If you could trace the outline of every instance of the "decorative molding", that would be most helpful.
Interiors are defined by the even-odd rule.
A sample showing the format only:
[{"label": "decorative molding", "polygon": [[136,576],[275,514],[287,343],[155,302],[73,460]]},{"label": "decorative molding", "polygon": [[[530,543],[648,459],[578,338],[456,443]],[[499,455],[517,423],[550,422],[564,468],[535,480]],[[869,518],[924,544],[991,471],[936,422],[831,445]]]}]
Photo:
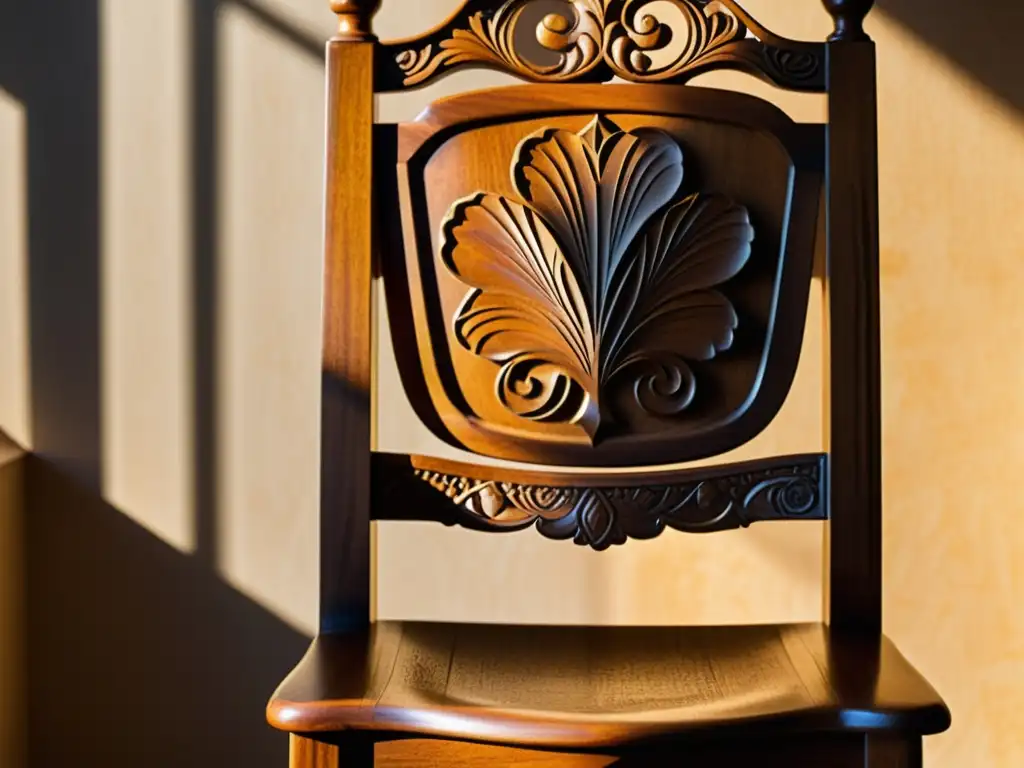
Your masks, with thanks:
[{"label": "decorative molding", "polygon": [[661,0],[662,6],[654,9],[655,0],[564,0],[565,11],[547,14],[536,24],[534,39],[555,58],[550,64],[533,61],[518,50],[527,29],[519,30],[537,0],[467,0],[445,24],[419,37],[383,45],[378,82],[383,91],[422,86],[441,74],[461,66],[482,66],[498,69],[532,80],[551,82],[606,81],[616,76],[634,82],[684,82],[701,73],[716,68],[741,69],[781,86],[798,90],[824,91],[824,44],[792,41],[775,35],[755,21],[735,0]]},{"label": "decorative molding", "polygon": [[574,424],[595,444],[603,431],[626,432],[637,418],[670,418],[684,413],[696,397],[697,379],[689,362],[709,360],[731,346],[738,318],[730,300],[715,287],[735,276],[748,260],[754,235],[746,209],[722,195],[696,193],[679,197],[684,175],[682,149],[671,135],[651,128],[625,132],[605,117],[597,116],[581,132],[545,128],[526,138],[518,147],[510,171],[521,201],[483,192],[455,202],[442,225],[441,260],[452,274],[471,288],[453,317],[453,335],[464,348],[497,364],[494,393],[506,409],[529,421]]},{"label": "decorative molding", "polygon": [[865,41],[870,40],[863,28],[863,21],[874,5],[875,0],[823,0],[826,9],[833,18],[835,25],[835,31],[829,38],[829,42],[844,41]]},{"label": "decorative molding", "polygon": [[[624,485],[600,486],[578,486],[477,479],[425,468],[414,469],[415,477],[441,493],[468,515],[470,527],[516,530],[535,523],[538,531],[547,538],[573,541],[600,551],[632,539],[652,539],[668,528],[688,532],[709,532],[745,527],[756,521],[781,520],[825,520],[824,456],[818,455],[785,457],[755,462],[739,471],[724,467],[709,469],[702,479],[696,471],[685,472],[686,479],[649,485],[627,485],[628,480],[613,480]],[[562,483],[572,482],[571,474],[560,477]]]},{"label": "decorative molding", "polygon": [[350,42],[375,40],[371,26],[372,17],[379,9],[382,0],[330,0],[331,11],[338,16],[338,31],[334,39]]}]

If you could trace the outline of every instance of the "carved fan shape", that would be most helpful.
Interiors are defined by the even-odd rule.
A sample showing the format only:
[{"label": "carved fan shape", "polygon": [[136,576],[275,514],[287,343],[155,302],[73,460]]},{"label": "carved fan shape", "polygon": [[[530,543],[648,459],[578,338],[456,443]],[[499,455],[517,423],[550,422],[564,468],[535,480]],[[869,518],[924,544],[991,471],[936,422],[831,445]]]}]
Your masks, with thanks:
[{"label": "carved fan shape", "polygon": [[510,171],[521,201],[483,192],[455,202],[442,225],[442,260],[453,275],[471,288],[453,317],[454,338],[466,349],[499,365],[495,383],[497,397],[510,411],[526,419],[577,424],[594,442],[602,425],[631,417],[610,407],[609,391],[626,383],[631,389],[633,408],[661,418],[680,415],[693,401],[697,382],[688,361],[706,361],[731,345],[738,318],[730,300],[714,287],[736,275],[749,258],[754,233],[746,209],[722,195],[697,193],[677,199],[684,177],[683,149],[668,133],[653,129],[622,130],[600,115],[579,132],[546,128],[526,138],[518,147]]}]

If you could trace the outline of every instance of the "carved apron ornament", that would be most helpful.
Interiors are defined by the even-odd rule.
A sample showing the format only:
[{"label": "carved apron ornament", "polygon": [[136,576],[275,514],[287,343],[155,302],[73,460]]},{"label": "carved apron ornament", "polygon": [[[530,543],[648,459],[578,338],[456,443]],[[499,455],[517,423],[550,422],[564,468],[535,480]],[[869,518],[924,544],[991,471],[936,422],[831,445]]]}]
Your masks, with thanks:
[{"label": "carved apron ornament", "polygon": [[715,287],[735,276],[749,259],[754,234],[746,209],[723,195],[698,193],[679,197],[684,175],[684,153],[676,140],[664,131],[642,128],[625,132],[601,115],[579,132],[546,128],[526,138],[518,147],[510,171],[521,201],[482,192],[454,202],[442,226],[442,260],[449,271],[470,288],[453,319],[453,332],[460,346],[499,365],[495,380],[496,396],[508,410],[527,420],[576,424],[596,443],[603,425],[628,420],[638,410],[660,419],[680,415],[693,403],[697,383],[689,361],[707,361],[731,346],[738,319],[730,300]]},{"label": "carved apron ornament", "polygon": [[651,539],[669,528],[689,532],[708,532],[748,526],[759,520],[790,519],[823,519],[822,457],[813,455],[785,465],[780,459],[775,467],[767,463],[752,471],[687,482],[646,486],[629,485],[628,475],[622,478],[622,487],[558,487],[480,480],[423,469],[415,470],[416,477],[444,495],[478,521],[496,529],[518,529],[533,522],[543,536],[554,539],[573,539],[575,543],[601,550],[631,539]]}]

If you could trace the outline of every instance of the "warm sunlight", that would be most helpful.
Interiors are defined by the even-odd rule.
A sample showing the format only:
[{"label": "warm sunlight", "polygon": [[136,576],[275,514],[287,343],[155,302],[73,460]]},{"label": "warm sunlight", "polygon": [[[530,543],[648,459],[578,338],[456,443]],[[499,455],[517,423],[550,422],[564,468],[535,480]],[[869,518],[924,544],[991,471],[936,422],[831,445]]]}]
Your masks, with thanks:
[{"label": "warm sunlight", "polygon": [[[29,713],[57,729],[41,749],[104,747],[110,718],[123,718],[134,755],[164,744],[176,765],[207,768],[181,730],[223,731],[251,748],[250,759],[222,763],[263,768],[277,742],[262,721],[263,702],[317,630],[320,601],[320,414],[325,124],[323,43],[338,25],[325,0],[64,0],[52,16],[24,0],[24,46],[0,64],[0,433],[42,456],[53,477],[26,527],[28,638],[40,654],[26,665],[34,697]],[[1015,480],[1024,466],[1024,106],[1017,68],[1003,72],[1022,31],[959,18],[986,12],[964,1],[880,0],[864,25],[877,47],[885,633],[937,688],[953,712],[953,729],[924,741],[929,768],[1014,768],[1024,764],[1024,535]],[[431,522],[375,521],[375,608],[379,619],[589,625],[730,625],[820,621],[824,595],[826,514],[812,520],[695,536],[670,534],[601,552],[523,531],[493,536]],[[822,221],[800,362],[778,419],[737,449],[692,462],[693,466],[828,450],[829,388]],[[444,442],[416,417],[399,375],[381,280],[375,281],[373,449],[496,464]],[[396,87],[376,100],[376,123],[411,121],[444,95],[518,82],[494,71],[464,70],[420,90]],[[826,122],[829,101],[821,79],[809,94],[781,90],[734,70],[697,77],[696,85],[739,90],[772,101],[797,122]],[[821,42],[834,28],[819,0],[741,0],[741,5],[781,36]],[[448,17],[457,0],[384,0],[373,24],[382,39],[417,34]],[[438,708],[421,690],[409,709],[427,730],[480,728],[460,707]],[[433,674],[447,697],[452,668],[412,653],[394,682]],[[780,166],[779,243],[792,225],[786,179],[803,178],[788,154]],[[511,151],[490,156],[488,143],[478,164],[501,181],[524,172]],[[811,654],[792,677],[795,701],[823,684]],[[472,129],[541,120],[531,102],[506,123],[488,114],[471,116]],[[401,59],[365,39],[365,84],[380,76],[370,59],[383,50],[401,85]],[[678,118],[684,145],[693,113],[630,109],[626,119]],[[725,703],[772,704],[771,691],[752,685]],[[3,476],[0,504],[12,510],[23,479]],[[675,0],[653,0],[645,12],[688,18]],[[389,209],[372,213],[398,230],[415,214]],[[476,657],[462,673],[470,688],[491,671]],[[732,165],[754,178],[745,154],[715,144]],[[755,681],[791,662],[781,661],[738,672]],[[421,60],[446,50],[437,37],[418,41]],[[463,56],[501,57],[463,36]],[[427,216],[411,241],[445,229]],[[738,141],[750,147],[753,128],[736,118]],[[493,194],[526,212],[533,198]],[[740,287],[772,304],[776,288]],[[661,56],[672,58],[692,41],[679,36]],[[363,124],[368,142],[372,105],[367,85]],[[780,49],[753,48],[759,67]],[[478,389],[499,410],[491,378]],[[472,372],[497,362],[475,351]],[[501,414],[510,435],[522,413]],[[689,702],[666,709],[674,717],[689,716]],[[483,290],[466,279],[458,297]],[[475,429],[487,419],[466,405]]]},{"label": "warm sunlight", "polygon": [[27,177],[26,173],[27,129],[24,105],[11,94],[0,87],[0,181],[0,428],[22,445],[31,445],[31,402],[29,368],[29,331],[27,233]]}]

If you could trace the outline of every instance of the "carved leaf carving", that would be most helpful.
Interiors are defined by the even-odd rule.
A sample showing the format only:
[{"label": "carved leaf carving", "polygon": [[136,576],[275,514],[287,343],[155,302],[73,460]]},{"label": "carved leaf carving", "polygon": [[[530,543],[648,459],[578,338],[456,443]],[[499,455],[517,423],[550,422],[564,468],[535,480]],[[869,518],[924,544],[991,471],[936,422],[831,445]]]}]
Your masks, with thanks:
[{"label": "carved leaf carving", "polygon": [[578,133],[560,129],[544,129],[521,142],[510,172],[522,202],[484,193],[456,201],[442,225],[442,260],[451,273],[471,288],[454,316],[454,335],[463,347],[498,364],[496,397],[514,413],[527,419],[575,423],[594,441],[602,424],[630,414],[613,414],[606,404],[608,390],[625,382],[632,387],[636,406],[651,415],[670,416],[683,412],[693,400],[697,381],[687,361],[708,360],[731,345],[738,318],[728,298],[714,288],[737,274],[749,258],[753,232],[746,209],[721,195],[693,194],[674,202],[684,178],[683,152],[678,143],[662,130],[644,129],[625,132],[600,115]]}]

